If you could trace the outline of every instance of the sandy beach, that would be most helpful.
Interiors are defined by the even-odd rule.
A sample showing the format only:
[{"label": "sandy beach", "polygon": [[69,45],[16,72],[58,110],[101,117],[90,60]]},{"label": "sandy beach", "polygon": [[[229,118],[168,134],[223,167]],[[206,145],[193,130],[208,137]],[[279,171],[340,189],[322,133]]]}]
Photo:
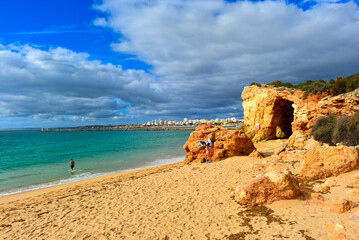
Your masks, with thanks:
[{"label": "sandy beach", "polygon": [[[298,162],[274,162],[268,156],[273,155],[273,150],[282,141],[269,141],[255,145],[267,157],[262,159],[246,157],[234,157],[214,163],[185,165],[181,163],[177,163],[106,176],[54,187],[0,198],[0,239],[232,239],[294,239],[298,240],[325,239],[336,233],[343,233],[351,239],[359,239],[359,224],[349,220],[349,216],[357,212],[358,208],[342,214],[330,213],[327,205],[312,202],[303,197],[293,200],[279,201],[265,207],[246,207],[235,202],[231,194],[235,187],[246,183],[258,175],[266,172],[268,163],[277,168],[288,168],[295,173],[294,167]],[[331,178],[337,181],[329,194],[322,194],[328,200],[345,197],[350,200],[350,195],[346,194],[348,184],[351,176],[359,170]],[[339,231],[330,229],[330,225],[336,223],[345,227]],[[302,186],[309,186],[315,182],[301,182]]]}]

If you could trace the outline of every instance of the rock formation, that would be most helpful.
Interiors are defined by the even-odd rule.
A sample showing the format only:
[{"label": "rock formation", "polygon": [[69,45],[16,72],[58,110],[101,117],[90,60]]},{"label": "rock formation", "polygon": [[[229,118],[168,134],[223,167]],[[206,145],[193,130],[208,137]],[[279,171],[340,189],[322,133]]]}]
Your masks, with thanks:
[{"label": "rock formation", "polygon": [[203,124],[196,127],[195,131],[193,131],[184,146],[186,152],[185,163],[201,162],[206,155],[206,148],[199,145],[199,141],[207,141],[209,137],[213,143],[213,147],[208,147],[210,158],[205,160],[215,161],[222,160],[228,157],[243,155],[249,155],[255,148],[250,138],[245,134],[237,130],[230,130],[220,126],[214,126],[207,124]]},{"label": "rock formation", "polygon": [[249,157],[258,158],[264,158],[264,154],[263,154],[259,152],[255,149],[256,150],[253,150],[251,154],[250,153]]},{"label": "rock formation", "polygon": [[357,112],[359,111],[359,89],[354,90],[354,91],[336,96],[329,96],[325,97],[318,102],[317,110],[319,111],[319,115],[325,116],[330,114],[339,115],[352,115]]},{"label": "rock formation", "polygon": [[323,183],[322,184],[318,183],[314,184],[313,189],[316,192],[322,193],[326,193],[330,191],[331,187],[332,186],[334,185],[329,182],[331,182],[330,179],[328,179]]},{"label": "rock formation", "polygon": [[310,197],[309,198],[309,202],[312,204],[318,205],[322,205],[322,206],[326,205],[326,199],[321,195],[317,193],[311,193]]},{"label": "rock formation", "polygon": [[300,130],[297,130],[289,137],[286,148],[288,149],[286,150],[305,150],[305,149],[307,142],[310,138],[307,134]]},{"label": "rock formation", "polygon": [[327,146],[325,145],[316,147],[310,150],[306,153],[305,158],[302,162],[299,170],[299,174],[301,178],[312,180],[338,175],[342,173],[348,172],[359,168],[359,157],[358,153],[354,147],[338,146]]},{"label": "rock formation", "polygon": [[286,199],[292,199],[296,198],[301,195],[301,191],[296,180],[292,174],[288,171],[281,172],[277,171],[274,171],[267,173],[263,176],[260,176],[253,180],[248,184],[244,186],[238,186],[235,191],[235,200],[240,203],[253,206],[269,204],[275,201]]},{"label": "rock formation", "polygon": [[359,88],[352,92],[335,96],[327,96],[328,92],[320,95],[309,94],[306,98],[303,91],[283,87],[277,88],[266,85],[260,87],[253,85],[244,88],[242,94],[244,113],[244,121],[247,129],[255,134],[253,140],[254,142],[266,139],[273,139],[277,138],[278,132],[278,127],[288,138],[295,130],[301,130],[306,133],[310,133],[311,128],[319,117],[331,114],[338,115],[352,115],[359,110]]},{"label": "rock formation", "polygon": [[329,211],[335,213],[343,213],[348,211],[359,206],[355,203],[349,200],[343,199],[337,199],[329,205]]}]

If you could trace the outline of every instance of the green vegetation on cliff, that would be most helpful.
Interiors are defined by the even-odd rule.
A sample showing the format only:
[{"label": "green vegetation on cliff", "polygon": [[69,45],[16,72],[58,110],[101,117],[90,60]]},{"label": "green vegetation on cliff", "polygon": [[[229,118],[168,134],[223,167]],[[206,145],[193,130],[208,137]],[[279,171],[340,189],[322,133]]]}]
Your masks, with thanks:
[{"label": "green vegetation on cliff", "polygon": [[[344,78],[340,76],[334,80],[332,79],[327,82],[324,80],[307,80],[306,82],[295,85],[288,83],[284,83],[280,81],[276,81],[266,84],[276,87],[284,87],[288,88],[299,89],[307,93],[319,94],[324,92],[329,91],[331,95],[338,95],[344,93],[350,92],[358,88],[359,88],[359,71],[358,73]],[[255,83],[250,84],[259,86],[261,84]]]},{"label": "green vegetation on cliff", "polygon": [[357,113],[351,116],[346,116],[344,115],[339,117],[332,115],[320,118],[317,120],[312,129],[312,134],[315,140],[326,143],[330,144],[334,144],[341,143],[348,146],[354,146],[359,145],[359,111]]}]

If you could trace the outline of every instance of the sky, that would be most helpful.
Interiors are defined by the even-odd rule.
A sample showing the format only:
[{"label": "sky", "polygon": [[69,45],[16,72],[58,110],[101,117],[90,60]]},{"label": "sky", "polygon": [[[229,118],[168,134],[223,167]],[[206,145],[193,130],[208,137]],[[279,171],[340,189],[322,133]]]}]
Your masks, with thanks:
[{"label": "sky", "polygon": [[322,0],[297,1],[171,0],[0,0],[0,129],[69,127],[89,125],[126,124],[135,124],[161,118],[166,120],[205,119],[234,117],[243,118],[241,94],[243,88],[253,82],[264,83],[280,80],[284,82],[299,83],[307,80],[332,79],[336,76],[348,76],[359,72],[359,1],[342,1]]}]

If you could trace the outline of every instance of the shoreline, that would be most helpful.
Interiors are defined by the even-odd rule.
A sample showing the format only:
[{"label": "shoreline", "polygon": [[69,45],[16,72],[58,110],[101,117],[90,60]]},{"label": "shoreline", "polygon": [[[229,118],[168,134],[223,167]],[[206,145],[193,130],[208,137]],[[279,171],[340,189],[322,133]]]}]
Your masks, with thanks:
[{"label": "shoreline", "polygon": [[[311,239],[326,240],[337,231],[333,226],[344,226],[339,232],[344,233],[350,239],[356,239],[359,235],[358,224],[348,218],[359,210],[354,209],[341,214],[333,213],[328,210],[328,203],[339,197],[343,199],[343,193],[350,199],[346,192],[352,175],[359,172],[358,170],[329,178],[335,182],[329,194],[323,194],[325,202],[314,202],[304,196],[295,199],[278,201],[262,207],[251,207],[239,204],[232,198],[232,193],[236,187],[247,183],[257,176],[264,173],[269,169],[287,169],[294,172],[297,162],[276,161],[270,158],[275,148],[281,145],[282,141],[273,140],[255,144],[259,152],[266,153],[267,157],[260,159],[243,156],[238,156],[207,164],[195,164],[189,165],[179,162],[109,175],[10,196],[0,198],[0,239],[200,239],[221,239],[225,240],[238,239],[296,239],[300,240]],[[311,186],[315,183],[305,182],[303,186]]]},{"label": "shoreline", "polygon": [[129,179],[138,178],[146,175],[155,173],[163,170],[181,166],[183,165],[182,161],[176,162],[153,166],[148,166],[148,167],[125,170],[121,172],[111,173],[91,178],[84,179],[72,182],[64,183],[52,186],[45,187],[43,188],[30,190],[3,196],[0,196],[0,205],[10,203],[14,201],[23,200],[23,199],[35,197],[43,194],[48,193],[54,192],[61,189],[65,189],[80,186],[85,186],[83,185],[99,182],[106,180],[117,178],[121,178],[125,180]]},{"label": "shoreline", "polygon": [[0,205],[2,202],[2,198],[9,197],[15,195],[32,192],[33,191],[40,191],[44,189],[70,184],[74,184],[76,183],[93,179],[99,179],[103,177],[110,176],[114,176],[119,174],[128,172],[144,170],[145,169],[152,168],[169,165],[173,164],[180,163],[184,160],[184,156],[178,156],[173,158],[165,159],[159,159],[147,162],[141,163],[107,172],[92,173],[88,173],[89,175],[77,178],[73,178],[59,179],[55,181],[44,183],[33,184],[26,186],[12,189],[3,191],[0,191]]}]

